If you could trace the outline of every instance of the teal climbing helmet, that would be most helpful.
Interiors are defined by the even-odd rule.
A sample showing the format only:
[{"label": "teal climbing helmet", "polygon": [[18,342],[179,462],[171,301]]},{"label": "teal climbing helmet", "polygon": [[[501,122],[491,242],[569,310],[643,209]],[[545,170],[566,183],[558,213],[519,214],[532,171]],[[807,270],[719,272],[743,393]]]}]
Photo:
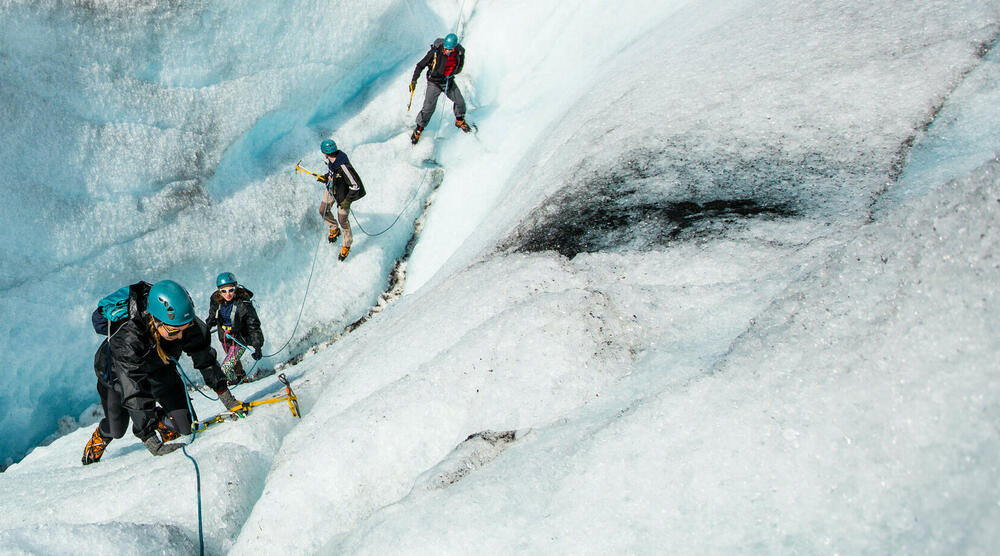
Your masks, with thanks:
[{"label": "teal climbing helmet", "polygon": [[168,325],[179,326],[189,323],[195,318],[194,304],[188,292],[177,283],[171,280],[162,280],[151,287],[148,294],[147,303],[147,311],[157,320]]},{"label": "teal climbing helmet", "polygon": [[450,32],[444,39],[443,48],[448,49],[454,49],[458,42],[458,38],[456,34]]},{"label": "teal climbing helmet", "polygon": [[334,154],[337,150],[337,146],[334,140],[330,139],[327,139],[321,142],[321,151],[325,154]]},{"label": "teal climbing helmet", "polygon": [[218,275],[216,280],[217,284],[217,288],[221,288],[224,285],[231,284],[236,285],[237,281],[235,275],[230,272],[223,272]]}]

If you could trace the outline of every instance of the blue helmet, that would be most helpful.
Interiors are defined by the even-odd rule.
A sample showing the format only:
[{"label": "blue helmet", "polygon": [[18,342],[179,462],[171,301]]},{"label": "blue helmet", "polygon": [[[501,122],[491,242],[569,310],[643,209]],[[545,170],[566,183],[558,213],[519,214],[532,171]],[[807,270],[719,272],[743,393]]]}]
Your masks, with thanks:
[{"label": "blue helmet", "polygon": [[218,275],[216,280],[217,284],[217,288],[221,287],[224,285],[231,284],[236,285],[237,281],[235,275],[230,272],[223,272]]},{"label": "blue helmet", "polygon": [[195,313],[193,301],[187,291],[177,283],[171,280],[162,280],[151,287],[148,294],[147,303],[147,310],[153,317],[159,321],[172,326],[180,326],[191,322],[195,317]]},{"label": "blue helmet", "polygon": [[458,43],[458,39],[457,35],[453,33],[449,33],[444,39],[443,48],[448,49],[454,49]]},{"label": "blue helmet", "polygon": [[325,154],[333,154],[338,150],[335,141],[331,139],[327,139],[322,142],[320,147],[322,152]]}]

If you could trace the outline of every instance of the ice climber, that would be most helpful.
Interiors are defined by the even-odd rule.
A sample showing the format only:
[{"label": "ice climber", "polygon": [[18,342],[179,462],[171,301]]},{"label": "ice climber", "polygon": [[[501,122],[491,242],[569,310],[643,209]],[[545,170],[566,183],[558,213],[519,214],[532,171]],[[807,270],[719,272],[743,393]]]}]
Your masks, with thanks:
[{"label": "ice climber", "polygon": [[[329,227],[328,241],[334,243],[338,236],[342,236],[342,247],[339,254],[339,260],[344,261],[349,254],[353,239],[348,217],[352,202],[364,197],[366,193],[362,181],[344,152],[338,149],[336,143],[331,139],[326,139],[320,145],[321,151],[326,159],[328,168],[327,174],[319,177],[319,181],[326,183],[326,192],[319,208],[320,213]],[[332,209],[336,204],[337,215],[332,215]]]},{"label": "ice climber", "polygon": [[118,304],[108,311],[104,299],[92,316],[95,330],[108,336],[95,353],[94,367],[97,377],[97,388],[105,414],[86,445],[82,460],[84,465],[99,461],[111,439],[123,437],[131,418],[133,432],[154,456],[164,455],[181,447],[183,443],[167,443],[183,434],[191,434],[193,417],[190,413],[185,385],[178,374],[175,361],[184,353],[189,355],[209,386],[213,388],[227,410],[241,412],[245,406],[229,391],[210,341],[209,328],[196,315],[191,297],[183,287],[170,279],[151,284],[140,282],[121,289],[113,295],[119,296]]},{"label": "ice climber", "polygon": [[209,329],[217,326],[217,335],[226,353],[221,368],[231,386],[238,384],[246,377],[241,359],[246,350],[244,346],[253,348],[252,356],[254,360],[261,360],[264,340],[258,315],[251,301],[254,293],[239,284],[231,272],[222,272],[216,278],[217,290],[210,296],[209,313],[205,321]]},{"label": "ice climber", "polygon": [[430,120],[435,110],[438,98],[442,92],[452,101],[455,118],[455,126],[465,132],[470,132],[471,128],[465,120],[466,106],[464,98],[454,78],[464,68],[465,50],[454,33],[450,33],[443,38],[438,38],[432,43],[428,52],[416,65],[409,87],[410,92],[413,93],[422,70],[426,68],[427,87],[422,108],[417,116],[415,128],[411,136],[411,142],[416,145],[422,132]]}]

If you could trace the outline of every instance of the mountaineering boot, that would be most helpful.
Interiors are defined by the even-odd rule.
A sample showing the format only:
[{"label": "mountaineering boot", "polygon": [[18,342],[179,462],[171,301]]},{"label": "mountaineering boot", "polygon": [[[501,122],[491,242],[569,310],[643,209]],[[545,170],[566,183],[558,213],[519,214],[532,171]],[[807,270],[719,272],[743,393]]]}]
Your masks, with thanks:
[{"label": "mountaineering boot", "polygon": [[467,133],[471,132],[471,127],[466,123],[464,119],[456,119],[455,126],[462,130],[462,131]]},{"label": "mountaineering boot", "polygon": [[83,466],[100,461],[105,449],[112,439],[103,437],[100,433],[99,425],[95,429],[90,439],[86,445],[82,459]]},{"label": "mountaineering boot", "polygon": [[240,400],[235,398],[230,391],[228,389],[217,393],[219,397],[219,401],[225,406],[227,410],[241,417],[245,416],[249,411],[250,408]]},{"label": "mountaineering boot", "polygon": [[341,250],[338,258],[341,262],[342,261],[346,259],[350,251],[350,247],[344,246]]},{"label": "mountaineering boot", "polygon": [[415,145],[419,141],[423,127],[418,124],[411,135],[411,143]]},{"label": "mountaineering boot", "polygon": [[177,443],[169,444],[163,443],[154,433],[147,438],[143,442],[151,454],[155,456],[160,456],[168,454],[185,446],[183,443]]},{"label": "mountaineering boot", "polygon": [[179,433],[168,427],[161,421],[159,421],[156,428],[159,433],[163,443],[165,443],[176,439],[180,437]]},{"label": "mountaineering boot", "polygon": [[339,237],[340,232],[340,228],[334,227],[336,228],[331,228],[328,235],[328,242],[333,243],[334,243],[337,237]]}]

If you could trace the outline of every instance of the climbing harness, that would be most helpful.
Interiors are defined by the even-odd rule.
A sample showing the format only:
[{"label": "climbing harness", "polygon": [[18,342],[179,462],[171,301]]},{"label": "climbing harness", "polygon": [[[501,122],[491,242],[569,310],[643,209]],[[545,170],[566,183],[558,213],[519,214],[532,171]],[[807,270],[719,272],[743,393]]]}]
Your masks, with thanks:
[{"label": "climbing harness", "polygon": [[[297,318],[291,334],[284,344],[271,354],[262,354],[262,359],[275,356],[287,347],[293,338],[301,321],[301,319],[311,283],[314,273],[319,247],[326,242],[322,241],[317,244],[312,257],[312,261],[310,271],[303,294],[303,298]],[[243,379],[236,386],[243,383],[251,375],[259,360],[253,363],[255,364],[246,373]],[[297,164],[296,166],[299,170],[313,175],[319,177],[319,175],[308,171],[302,168]],[[235,342],[233,337],[226,335]]]}]

